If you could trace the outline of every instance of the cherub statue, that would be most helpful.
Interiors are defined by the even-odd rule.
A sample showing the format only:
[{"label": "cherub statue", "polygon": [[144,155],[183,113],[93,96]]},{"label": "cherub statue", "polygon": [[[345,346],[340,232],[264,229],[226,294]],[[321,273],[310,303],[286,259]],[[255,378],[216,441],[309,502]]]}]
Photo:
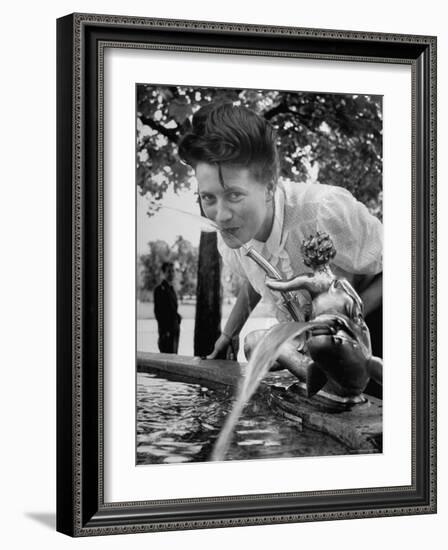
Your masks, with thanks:
[{"label": "cherub statue", "polygon": [[[338,279],[331,270],[330,262],[337,253],[329,234],[318,232],[302,242],[301,251],[305,265],[311,268],[312,272],[294,277],[286,281],[268,279],[266,283],[269,288],[276,291],[289,292],[303,289],[308,291],[311,297],[311,314],[308,322],[298,331],[297,336],[302,336],[301,344],[297,346],[298,340],[294,341],[294,348],[280,355],[277,360],[284,363],[292,372],[305,374],[308,396],[313,395],[325,386],[326,391],[344,397],[352,397],[360,395],[365,389],[371,378],[382,384],[382,360],[372,355],[369,331],[363,316],[363,304],[358,294],[346,279]],[[306,364],[303,360],[303,354],[310,358]],[[294,368],[295,355],[298,368]]]}]

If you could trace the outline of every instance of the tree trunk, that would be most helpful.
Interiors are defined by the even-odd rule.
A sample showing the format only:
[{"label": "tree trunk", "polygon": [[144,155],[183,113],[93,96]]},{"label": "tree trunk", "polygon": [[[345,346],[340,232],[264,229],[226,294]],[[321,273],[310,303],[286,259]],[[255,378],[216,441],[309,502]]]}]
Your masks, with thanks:
[{"label": "tree trunk", "polygon": [[217,237],[216,233],[202,232],[200,238],[196,300],[195,328],[194,337],[194,354],[201,357],[210,354],[213,350],[214,344],[220,334],[221,312],[220,256],[217,247]]}]

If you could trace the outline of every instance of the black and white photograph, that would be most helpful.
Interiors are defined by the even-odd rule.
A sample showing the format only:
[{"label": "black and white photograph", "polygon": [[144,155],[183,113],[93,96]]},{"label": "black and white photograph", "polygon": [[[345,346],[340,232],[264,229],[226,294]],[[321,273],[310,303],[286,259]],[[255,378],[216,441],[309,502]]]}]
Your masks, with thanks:
[{"label": "black and white photograph", "polygon": [[448,525],[447,419],[448,349],[443,340],[448,304],[448,215],[447,133],[448,37],[442,2],[406,3],[322,0],[318,3],[175,0],[7,3],[3,26],[2,147],[2,473],[2,545],[5,549],[88,550],[173,550],[276,550],[280,545],[325,550],[356,545],[366,550],[385,550],[396,542],[406,550],[442,548]]},{"label": "black and white photograph", "polygon": [[[255,24],[253,12],[246,23],[76,13],[58,18],[57,207],[58,233],[57,530],[73,537],[297,523],[315,523],[436,513],[437,507],[436,450],[436,36],[421,34]],[[379,546],[388,542],[365,536],[365,527],[352,537]],[[344,523],[337,540],[350,541]]]},{"label": "black and white photograph", "polygon": [[136,84],[135,260],[136,302],[136,465],[288,458],[383,453],[383,309],[383,96],[323,91],[239,89],[143,83]]}]

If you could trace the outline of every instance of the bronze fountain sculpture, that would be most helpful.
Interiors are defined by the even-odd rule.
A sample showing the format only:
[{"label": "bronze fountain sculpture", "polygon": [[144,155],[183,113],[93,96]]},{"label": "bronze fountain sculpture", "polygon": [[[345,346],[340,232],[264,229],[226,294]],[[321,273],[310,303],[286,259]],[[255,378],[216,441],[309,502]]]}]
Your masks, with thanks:
[{"label": "bronze fountain sculpture", "polygon": [[287,281],[269,280],[265,283],[273,290],[291,292],[302,289],[307,291],[311,297],[311,314],[308,320],[312,326],[305,330],[305,335],[299,350],[309,356],[312,360],[306,368],[306,381],[308,396],[314,395],[325,385],[328,392],[345,397],[359,396],[366,388],[370,378],[382,384],[382,360],[372,355],[369,331],[363,317],[363,304],[358,294],[346,279],[338,279],[333,273],[329,264],[336,254],[332,239],[325,233],[318,232],[302,242],[301,251],[305,265],[311,268],[312,272],[295,277]]}]

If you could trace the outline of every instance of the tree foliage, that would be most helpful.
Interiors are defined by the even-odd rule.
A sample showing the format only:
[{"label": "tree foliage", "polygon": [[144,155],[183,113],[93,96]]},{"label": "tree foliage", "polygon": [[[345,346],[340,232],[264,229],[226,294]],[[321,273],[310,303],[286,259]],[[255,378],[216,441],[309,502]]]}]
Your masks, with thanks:
[{"label": "tree foliage", "polygon": [[140,85],[137,94],[137,183],[142,194],[149,194],[155,210],[170,185],[176,191],[190,186],[192,173],[190,168],[181,163],[177,155],[177,143],[181,135],[190,128],[192,114],[204,104],[217,99],[228,99],[251,108],[266,118],[276,127],[278,134],[278,143],[282,177],[296,181],[313,181],[345,187],[367,206],[371,212],[381,217],[382,205],[382,97],[376,96],[301,92],[268,91]]},{"label": "tree foliage", "polygon": [[195,295],[197,284],[198,248],[193,246],[189,241],[180,236],[178,236],[172,248],[163,240],[152,241],[148,242],[148,253],[140,255],[139,262],[141,267],[139,289],[141,297],[145,295],[145,291],[152,291],[156,285],[160,282],[162,275],[162,264],[167,261],[173,262],[176,268],[176,272],[175,285],[181,300],[186,296]]},{"label": "tree foliage", "polygon": [[141,267],[140,272],[140,290],[148,290],[152,291],[156,285],[160,282],[161,278],[162,266],[165,261],[171,261],[171,250],[169,245],[163,240],[154,241],[148,242],[148,253],[140,255],[139,262]]}]

